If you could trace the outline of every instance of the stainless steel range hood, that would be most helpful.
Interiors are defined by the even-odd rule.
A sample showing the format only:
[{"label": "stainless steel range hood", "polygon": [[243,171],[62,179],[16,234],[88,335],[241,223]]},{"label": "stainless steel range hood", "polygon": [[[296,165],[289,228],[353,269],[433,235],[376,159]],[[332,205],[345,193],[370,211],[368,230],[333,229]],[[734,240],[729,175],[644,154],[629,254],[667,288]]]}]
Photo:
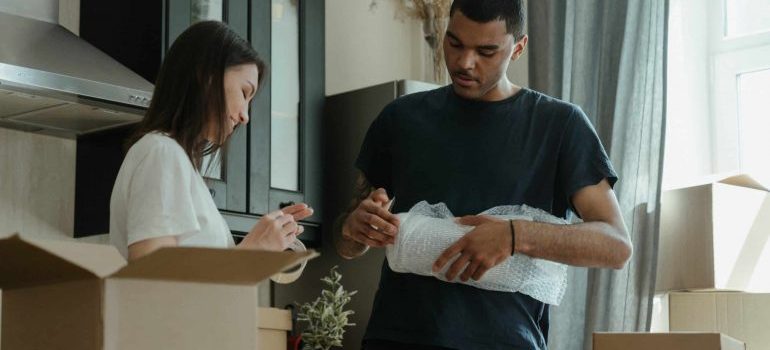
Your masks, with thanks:
[{"label": "stainless steel range hood", "polygon": [[153,85],[129,69],[59,25],[0,12],[0,127],[5,127],[72,138],[141,121],[145,109],[149,106]]}]

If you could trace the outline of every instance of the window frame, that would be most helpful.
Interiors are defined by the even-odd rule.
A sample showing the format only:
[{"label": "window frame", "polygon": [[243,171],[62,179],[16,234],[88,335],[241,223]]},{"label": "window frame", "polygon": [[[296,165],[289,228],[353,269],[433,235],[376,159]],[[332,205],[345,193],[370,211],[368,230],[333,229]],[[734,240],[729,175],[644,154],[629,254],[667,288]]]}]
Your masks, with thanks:
[{"label": "window frame", "polygon": [[741,162],[740,119],[738,112],[738,84],[736,80],[738,75],[766,69],[770,69],[770,28],[766,31],[737,36],[726,36],[727,21],[726,8],[726,0],[711,1],[708,14],[709,32],[709,58],[712,76],[709,80],[711,84],[709,88],[710,96],[710,115],[712,144],[711,155],[713,173],[742,172]]}]

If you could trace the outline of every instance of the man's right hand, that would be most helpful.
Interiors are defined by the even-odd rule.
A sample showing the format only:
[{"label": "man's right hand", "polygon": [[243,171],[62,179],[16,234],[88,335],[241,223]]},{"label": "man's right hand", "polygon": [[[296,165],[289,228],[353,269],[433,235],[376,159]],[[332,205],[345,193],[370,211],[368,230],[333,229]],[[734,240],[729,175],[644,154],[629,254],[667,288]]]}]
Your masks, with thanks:
[{"label": "man's right hand", "polygon": [[354,211],[349,214],[342,228],[342,236],[346,239],[358,242],[371,247],[383,247],[389,244],[393,244],[398,231],[400,222],[397,216],[389,212],[389,206],[391,202],[383,188],[379,188],[371,193],[365,200],[361,201]]}]

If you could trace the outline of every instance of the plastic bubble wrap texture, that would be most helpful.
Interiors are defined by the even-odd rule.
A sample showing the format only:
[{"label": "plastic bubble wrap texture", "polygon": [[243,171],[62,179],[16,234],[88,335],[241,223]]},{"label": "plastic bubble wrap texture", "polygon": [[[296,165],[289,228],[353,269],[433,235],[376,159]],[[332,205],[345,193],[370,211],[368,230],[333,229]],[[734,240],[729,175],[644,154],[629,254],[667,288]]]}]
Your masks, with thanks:
[{"label": "plastic bubble wrap texture", "polygon": [[[391,269],[396,272],[431,276],[448,282],[444,276],[456,257],[445,266],[443,270],[437,273],[432,273],[432,265],[442,252],[474,228],[455,223],[454,217],[444,203],[431,205],[424,201],[417,204],[408,212],[398,214],[400,221],[400,228],[395,243],[387,247],[386,252],[387,260]],[[523,293],[547,304],[558,305],[566,291],[567,265],[541,259],[532,258],[522,254],[514,254],[504,262],[488,270],[479,281],[471,279],[464,283],[457,278],[452,283],[462,283],[486,290]],[[494,207],[479,214],[505,219],[514,219],[559,224],[569,224],[566,220],[554,216],[542,210],[522,205]]]}]

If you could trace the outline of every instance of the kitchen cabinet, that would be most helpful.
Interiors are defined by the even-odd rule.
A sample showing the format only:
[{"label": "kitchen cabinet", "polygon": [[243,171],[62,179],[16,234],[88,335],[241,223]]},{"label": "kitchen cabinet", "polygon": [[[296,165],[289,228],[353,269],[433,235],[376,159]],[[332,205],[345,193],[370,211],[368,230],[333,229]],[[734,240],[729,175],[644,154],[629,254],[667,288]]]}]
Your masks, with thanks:
[{"label": "kitchen cabinet", "polygon": [[306,202],[315,208],[315,214],[304,222],[306,231],[301,238],[310,246],[320,245],[321,203],[321,121],[324,97],[324,0],[136,0],[128,2],[81,0],[80,36],[154,83],[164,54],[179,34],[196,21],[210,19],[224,21],[240,35],[249,40],[269,68],[267,79],[250,106],[250,123],[233,134],[226,152],[207,174],[207,182],[215,202],[236,236],[246,233],[260,216],[289,203]]},{"label": "kitchen cabinet", "polygon": [[[179,35],[193,23],[205,20],[217,20],[225,22],[237,33],[244,38],[249,38],[248,0],[166,0],[165,21],[163,39],[164,52],[168,50]],[[240,127],[230,138],[227,154],[215,157],[213,167],[207,167],[210,171],[221,175],[207,177],[207,183],[215,203],[220,210],[226,210],[236,212],[245,212],[248,204],[247,192],[248,158],[247,160],[248,132]],[[252,112],[256,106],[252,105]]]},{"label": "kitchen cabinet", "polygon": [[[322,214],[321,199],[321,124],[324,95],[324,1],[312,0],[255,1],[251,16],[254,20],[251,35],[252,44],[270,66],[282,70],[269,72],[267,83],[252,105],[252,121],[248,127],[251,133],[249,153],[250,168],[249,181],[249,214],[261,214],[277,209],[282,203],[297,202],[307,202],[315,208],[315,214],[307,221],[318,224]],[[279,28],[280,19],[272,19],[283,10],[282,19],[288,18],[291,11],[296,11],[298,31],[296,58],[286,58],[274,53],[274,49],[284,50],[286,46],[276,45],[275,41],[291,39],[271,35],[273,28]],[[280,108],[288,104],[280,96],[296,94],[298,98],[296,106],[297,121],[295,130],[286,130],[287,123],[279,123],[286,112]],[[296,131],[296,158],[271,150],[271,144],[281,146],[281,142],[273,142],[270,137],[288,135]],[[284,173],[274,172],[271,166],[281,166],[276,160],[284,157],[296,159],[295,174],[291,175],[292,167],[283,167]],[[292,67],[280,64],[284,59],[289,62],[296,62],[295,73],[298,78],[297,92],[291,92],[292,84],[278,80],[290,79]],[[284,176],[296,179],[294,187],[285,185],[289,182],[275,177]]]}]

